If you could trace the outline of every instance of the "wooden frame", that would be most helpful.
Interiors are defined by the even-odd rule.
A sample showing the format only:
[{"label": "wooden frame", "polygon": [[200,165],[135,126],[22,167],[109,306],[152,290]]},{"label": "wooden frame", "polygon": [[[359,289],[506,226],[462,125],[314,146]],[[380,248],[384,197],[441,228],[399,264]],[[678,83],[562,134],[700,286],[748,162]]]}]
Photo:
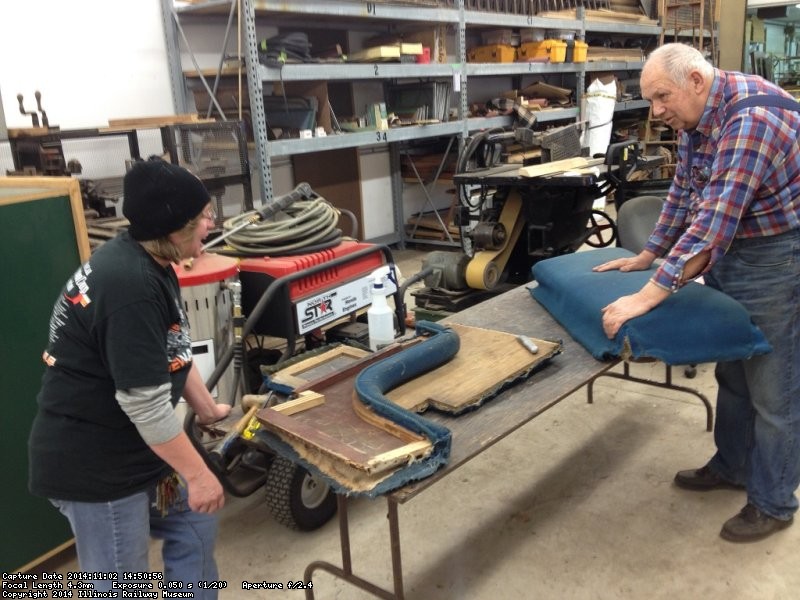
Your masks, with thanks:
[{"label": "wooden frame", "polygon": [[316,369],[322,368],[344,357],[353,358],[348,363],[355,362],[369,355],[368,351],[344,345],[329,350],[316,356],[306,359],[282,369],[272,376],[271,380],[276,383],[294,388],[299,388],[306,385],[315,379],[319,379],[320,375],[311,373]]},{"label": "wooden frame", "polygon": [[[378,354],[346,346],[340,346],[285,368],[273,376],[273,381],[288,385],[293,383],[299,397],[295,400],[261,409],[256,415],[262,426],[294,449],[301,458],[312,464],[323,473],[345,485],[350,490],[359,492],[368,491],[388,476],[398,467],[422,459],[432,451],[433,446],[429,440],[375,413],[354,396],[353,383],[356,376],[366,365],[400,351],[403,347],[398,344],[386,348]],[[347,360],[347,364],[320,374],[320,367],[330,366],[343,357]],[[410,340],[406,344],[415,344],[419,340]]]},{"label": "wooden frame", "polygon": [[81,261],[87,261],[91,254],[79,180],[68,177],[0,177],[0,206],[4,206],[24,202],[46,199],[59,192],[69,196],[77,243]]}]

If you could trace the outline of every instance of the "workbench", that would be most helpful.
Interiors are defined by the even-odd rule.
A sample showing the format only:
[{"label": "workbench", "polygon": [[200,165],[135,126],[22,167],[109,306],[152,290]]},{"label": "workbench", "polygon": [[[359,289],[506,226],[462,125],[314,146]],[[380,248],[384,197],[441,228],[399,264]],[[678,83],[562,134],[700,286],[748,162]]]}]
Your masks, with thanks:
[{"label": "workbench", "polygon": [[[449,317],[443,321],[490,329],[542,339],[563,340],[563,352],[525,381],[506,390],[476,411],[454,417],[428,410],[426,417],[449,428],[453,434],[449,462],[434,474],[420,481],[414,482],[385,495],[387,504],[394,590],[386,590],[355,574],[352,567],[349,536],[348,497],[337,495],[342,561],[341,568],[325,561],[312,561],[305,570],[304,581],[312,581],[314,571],[323,570],[381,598],[404,599],[398,506],[407,502],[574,392],[588,385],[590,391],[595,379],[601,376],[610,375],[638,382],[690,393],[700,398],[710,412],[710,405],[703,395],[691,389],[672,385],[668,368],[666,384],[630,376],[626,363],[625,374],[607,373],[621,361],[615,360],[605,362],[596,360],[561,327],[531,295],[525,284]],[[310,600],[314,598],[314,588],[308,588],[305,597]],[[707,430],[711,428],[711,413],[708,411]]]}]

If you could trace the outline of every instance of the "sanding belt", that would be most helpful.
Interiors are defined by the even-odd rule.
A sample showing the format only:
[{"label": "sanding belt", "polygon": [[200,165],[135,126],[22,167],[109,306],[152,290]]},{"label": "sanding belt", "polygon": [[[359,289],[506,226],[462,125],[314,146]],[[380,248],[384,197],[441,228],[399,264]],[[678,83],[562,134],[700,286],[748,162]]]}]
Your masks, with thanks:
[{"label": "sanding belt", "polygon": [[510,234],[506,238],[505,242],[501,248],[496,250],[485,250],[476,252],[466,269],[466,281],[470,288],[489,290],[496,286],[512,251],[515,246],[523,227],[523,221],[520,217],[522,206],[522,199],[517,190],[511,190],[506,200],[500,215],[500,222]]}]

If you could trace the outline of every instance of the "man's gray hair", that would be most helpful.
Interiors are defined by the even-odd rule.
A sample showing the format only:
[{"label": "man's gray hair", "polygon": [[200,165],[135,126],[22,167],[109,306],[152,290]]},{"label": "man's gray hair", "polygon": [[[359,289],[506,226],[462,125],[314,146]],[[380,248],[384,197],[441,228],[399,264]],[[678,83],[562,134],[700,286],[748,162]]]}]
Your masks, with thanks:
[{"label": "man's gray hair", "polygon": [[644,66],[658,64],[674,83],[681,84],[687,80],[691,71],[697,70],[707,77],[713,77],[713,66],[708,62],[700,51],[688,45],[681,43],[668,43],[656,49],[650,53]]}]

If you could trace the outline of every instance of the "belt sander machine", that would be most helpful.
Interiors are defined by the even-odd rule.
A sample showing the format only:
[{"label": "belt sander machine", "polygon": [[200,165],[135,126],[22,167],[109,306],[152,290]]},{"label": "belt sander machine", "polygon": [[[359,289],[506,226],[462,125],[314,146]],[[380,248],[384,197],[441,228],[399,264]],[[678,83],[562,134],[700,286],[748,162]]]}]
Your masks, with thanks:
[{"label": "belt sander machine", "polygon": [[437,251],[430,253],[423,262],[424,288],[413,292],[417,307],[426,310],[455,312],[511,287],[530,281],[531,266],[539,260],[575,251],[584,244],[599,248],[610,244],[616,240],[616,226],[612,218],[604,212],[593,208],[594,201],[609,194],[640,165],[638,144],[629,142],[610,145],[605,156],[596,158],[561,158],[558,153],[543,152],[543,157],[554,159],[527,167],[520,164],[492,164],[492,156],[500,156],[497,147],[516,134],[488,132],[472,138],[459,157],[454,179],[459,206],[454,220],[460,231],[461,252]]}]

